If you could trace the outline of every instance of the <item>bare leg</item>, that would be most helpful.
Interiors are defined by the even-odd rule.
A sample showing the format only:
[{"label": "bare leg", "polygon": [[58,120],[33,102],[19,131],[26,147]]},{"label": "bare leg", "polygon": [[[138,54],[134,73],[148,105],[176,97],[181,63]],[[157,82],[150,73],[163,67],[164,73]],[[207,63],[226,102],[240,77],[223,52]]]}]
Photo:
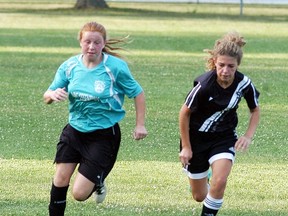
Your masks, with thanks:
[{"label": "bare leg", "polygon": [[212,165],[212,178],[210,188],[210,190],[205,199],[203,205],[201,216],[208,215],[213,215],[213,216],[217,215],[218,211],[221,207],[223,203],[223,199],[224,193],[227,183],[227,179],[230,173],[232,166],[232,161],[228,159],[221,159],[214,161]]},{"label": "bare leg", "polygon": [[212,175],[210,191],[209,192],[212,197],[216,199],[222,199],[224,195],[225,187],[226,189],[227,180],[232,168],[232,161],[228,159],[219,159],[221,160],[216,160],[212,165]]},{"label": "bare leg", "polygon": [[76,175],[73,187],[73,195],[75,199],[79,201],[83,201],[87,199],[91,194],[92,193],[95,186],[95,184],[89,180],[84,176],[80,173],[76,173],[78,174]]},{"label": "bare leg", "polygon": [[192,192],[192,196],[194,200],[198,202],[202,202],[205,198],[208,192],[207,183],[207,176],[206,178],[200,179],[189,179],[190,185]]},{"label": "bare leg", "polygon": [[53,182],[55,186],[60,187],[68,186],[70,182],[70,179],[77,165],[76,163],[59,163],[57,164],[56,165],[56,171]]}]

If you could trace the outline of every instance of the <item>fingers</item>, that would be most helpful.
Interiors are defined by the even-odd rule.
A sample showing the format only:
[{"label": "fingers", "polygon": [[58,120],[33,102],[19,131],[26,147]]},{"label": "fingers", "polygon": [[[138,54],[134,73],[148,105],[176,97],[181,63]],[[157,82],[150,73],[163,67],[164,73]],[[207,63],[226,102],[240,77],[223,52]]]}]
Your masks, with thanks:
[{"label": "fingers", "polygon": [[179,156],[180,161],[183,167],[187,167],[185,166],[190,165],[189,160],[189,159],[185,157]]},{"label": "fingers", "polygon": [[135,140],[139,140],[144,139],[147,135],[147,133],[139,133],[136,131],[134,131],[133,136],[133,137]]},{"label": "fingers", "polygon": [[57,102],[58,101],[62,101],[67,99],[68,95],[69,94],[65,91],[64,87],[63,89],[59,88],[55,90],[51,96],[51,99]]},{"label": "fingers", "polygon": [[193,154],[191,150],[187,150],[183,149],[182,150],[179,154],[179,159],[181,163],[184,168],[188,166],[189,164],[190,166],[190,162],[189,162],[192,157]]},{"label": "fingers", "polygon": [[189,164],[190,166],[189,160],[187,159],[180,159],[180,161],[182,165],[183,168],[186,168]]},{"label": "fingers", "polygon": [[133,138],[136,140],[140,140],[145,138],[148,134],[148,133],[145,127],[143,126],[136,126],[136,127],[133,133]]},{"label": "fingers", "polygon": [[243,136],[239,138],[235,144],[235,149],[238,151],[246,151],[251,143],[251,139],[244,136]]}]

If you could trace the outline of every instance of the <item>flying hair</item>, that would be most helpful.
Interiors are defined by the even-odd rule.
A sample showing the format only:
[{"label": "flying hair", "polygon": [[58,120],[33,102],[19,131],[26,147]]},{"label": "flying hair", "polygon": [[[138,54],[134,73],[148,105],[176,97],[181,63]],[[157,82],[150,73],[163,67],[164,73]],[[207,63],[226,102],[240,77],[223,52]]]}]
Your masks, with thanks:
[{"label": "flying hair", "polygon": [[104,40],[106,42],[105,46],[102,51],[104,52],[120,58],[123,58],[123,56],[117,52],[114,51],[118,51],[123,50],[125,49],[121,46],[124,45],[131,42],[131,41],[128,34],[126,37],[120,38],[115,38],[107,39],[107,34],[106,30],[104,26],[96,22],[88,22],[83,26],[79,32],[78,37],[78,39],[80,42],[83,36],[83,33],[88,31],[95,32],[99,32],[102,36]]},{"label": "flying hair", "polygon": [[243,48],[246,43],[243,37],[237,32],[233,31],[226,34],[220,39],[216,40],[214,46],[213,50],[205,49],[204,51],[210,54],[207,58],[207,63],[206,65],[209,70],[213,70],[216,68],[214,59],[215,60],[218,56],[227,55],[225,56],[235,57],[237,60],[238,65],[240,65],[243,55],[242,46]]}]

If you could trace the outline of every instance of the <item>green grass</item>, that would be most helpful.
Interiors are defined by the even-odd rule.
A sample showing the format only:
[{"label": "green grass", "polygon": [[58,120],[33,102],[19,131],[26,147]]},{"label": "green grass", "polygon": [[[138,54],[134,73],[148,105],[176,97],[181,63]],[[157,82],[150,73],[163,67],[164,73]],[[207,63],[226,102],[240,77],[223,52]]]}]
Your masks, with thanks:
[{"label": "green grass", "polygon": [[[74,201],[69,192],[67,215],[107,215],[111,216],[144,215],[150,216],[159,215],[199,215],[201,204],[192,201],[187,188],[188,183],[187,178],[182,172],[178,157],[179,134],[178,129],[178,113],[187,93],[191,88],[194,77],[203,72],[205,63],[203,49],[212,47],[215,40],[230,30],[236,30],[243,34],[247,41],[244,51],[244,57],[240,70],[250,76],[261,94],[260,100],[262,117],[253,144],[247,153],[239,153],[229,181],[220,215],[247,216],[261,215],[266,216],[288,215],[287,204],[288,197],[286,176],[288,153],[286,127],[287,112],[288,46],[287,42],[288,26],[286,14],[288,7],[246,5],[244,9],[244,16],[239,17],[239,5],[203,4],[170,4],[110,3],[110,9],[95,11],[77,11],[72,9],[74,1],[20,1],[0,1],[0,65],[1,69],[0,94],[0,215],[46,215],[51,181],[54,171],[53,161],[58,137],[67,120],[67,103],[58,103],[48,106],[43,103],[42,95],[52,80],[56,69],[64,60],[80,51],[76,38],[80,27],[87,21],[95,20],[105,25],[111,37],[130,35],[133,41],[128,47],[127,57],[131,71],[144,88],[147,101],[147,128],[150,134],[144,141],[134,142],[130,136],[134,126],[134,114],[133,101],[127,99],[125,104],[127,116],[121,123],[123,138],[117,164],[107,179],[109,191],[106,202],[96,207],[92,199],[82,203]],[[239,108],[239,135],[245,130],[247,118],[247,109],[244,101]]]}]

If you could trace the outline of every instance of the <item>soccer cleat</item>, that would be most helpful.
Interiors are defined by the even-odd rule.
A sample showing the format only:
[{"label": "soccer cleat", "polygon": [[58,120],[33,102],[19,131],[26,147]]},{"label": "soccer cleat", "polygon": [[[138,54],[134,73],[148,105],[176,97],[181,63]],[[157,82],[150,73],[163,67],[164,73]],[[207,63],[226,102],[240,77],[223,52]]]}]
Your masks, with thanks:
[{"label": "soccer cleat", "polygon": [[212,172],[211,167],[208,172],[207,180],[207,184],[208,192],[210,189],[210,181],[212,176]]},{"label": "soccer cleat", "polygon": [[103,185],[96,186],[96,189],[94,193],[94,197],[97,204],[102,203],[105,199],[107,193],[107,189],[105,183],[101,184]]},{"label": "soccer cleat", "polygon": [[207,175],[208,180],[208,184],[210,184],[210,182],[212,175],[212,171],[211,167],[208,171],[208,177]]}]

